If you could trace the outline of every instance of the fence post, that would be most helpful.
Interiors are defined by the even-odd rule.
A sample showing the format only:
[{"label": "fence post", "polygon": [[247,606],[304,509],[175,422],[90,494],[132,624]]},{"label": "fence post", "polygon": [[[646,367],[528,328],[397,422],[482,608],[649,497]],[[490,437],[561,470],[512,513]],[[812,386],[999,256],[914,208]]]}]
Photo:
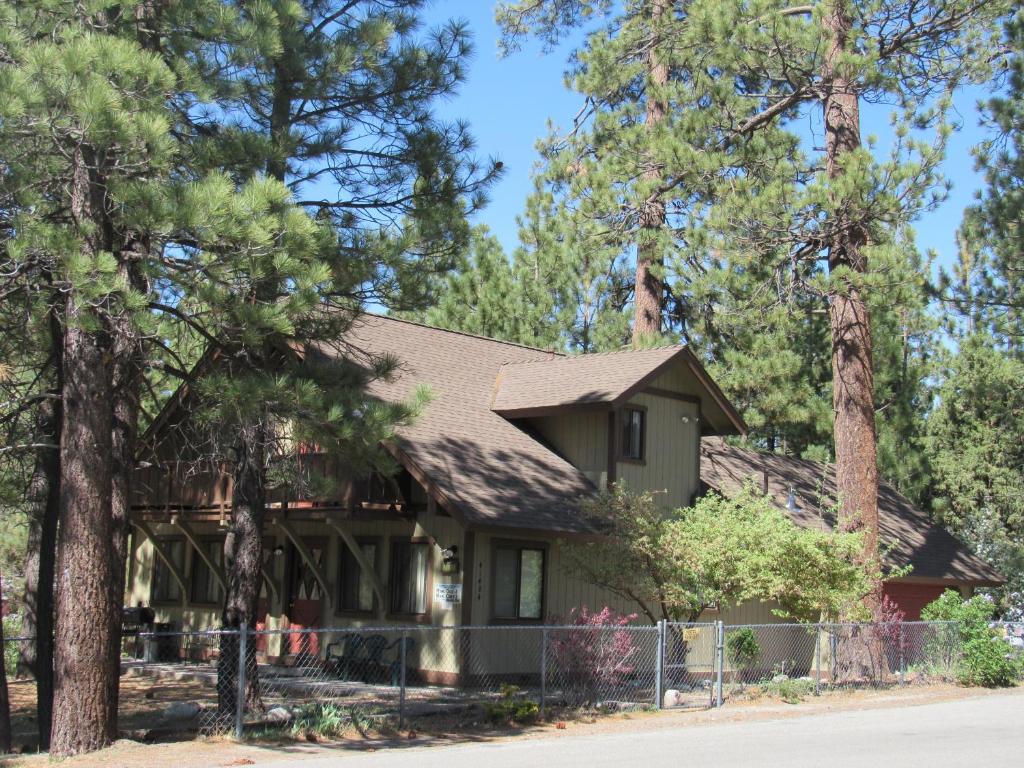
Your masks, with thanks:
[{"label": "fence post", "polygon": [[405,722],[406,675],[407,665],[407,631],[403,629],[401,634],[400,649],[400,688],[399,711],[399,729],[404,728]]},{"label": "fence post", "polygon": [[818,696],[821,692],[821,680],[822,676],[821,663],[821,625],[819,622],[816,626],[815,640],[816,638],[815,649],[815,658],[816,678],[815,695]]},{"label": "fence post", "polygon": [[663,683],[665,651],[666,629],[666,621],[664,619],[657,621],[657,642],[655,662],[655,705],[659,710],[663,708]]},{"label": "fence post", "polygon": [[543,720],[545,715],[546,693],[547,654],[547,627],[542,627],[542,634],[541,665],[540,675],[541,673],[540,688],[540,719]]},{"label": "fence post", "polygon": [[237,697],[236,704],[235,731],[235,739],[241,740],[243,733],[243,725],[246,700],[247,645],[247,622],[242,621],[238,630],[238,648],[239,652]]},{"label": "fence post", "polygon": [[905,659],[904,638],[903,629],[904,625],[902,621],[899,626],[898,642],[899,646],[899,684],[901,687],[905,685]]},{"label": "fence post", "polygon": [[720,620],[716,622],[716,671],[715,692],[716,708],[723,707],[724,647],[725,643],[724,638],[724,622]]}]

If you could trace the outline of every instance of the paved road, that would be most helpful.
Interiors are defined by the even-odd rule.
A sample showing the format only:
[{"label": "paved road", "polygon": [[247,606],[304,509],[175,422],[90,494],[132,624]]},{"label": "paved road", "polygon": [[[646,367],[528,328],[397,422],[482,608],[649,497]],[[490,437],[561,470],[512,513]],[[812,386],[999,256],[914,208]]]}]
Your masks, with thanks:
[{"label": "paved road", "polygon": [[745,766],[798,768],[802,766],[897,768],[956,766],[1021,766],[1024,753],[1024,696],[1009,694],[910,707],[814,714],[775,720],[707,724],[646,732],[570,736],[437,747],[384,750],[368,754],[345,753],[326,758],[262,764],[261,768],[295,765],[304,768],[501,768],[523,766],[598,768],[605,766],[709,766],[719,768]]}]

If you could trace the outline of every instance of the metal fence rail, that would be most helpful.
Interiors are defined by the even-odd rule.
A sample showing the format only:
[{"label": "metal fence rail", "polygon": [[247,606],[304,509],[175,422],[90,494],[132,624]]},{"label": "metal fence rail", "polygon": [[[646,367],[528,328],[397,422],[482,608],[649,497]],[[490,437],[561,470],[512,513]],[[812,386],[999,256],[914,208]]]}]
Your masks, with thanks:
[{"label": "metal fence rail", "polygon": [[[309,629],[142,632],[123,645],[119,719],[121,729],[130,733],[169,730],[217,733],[293,727],[329,714],[366,720],[387,719],[401,726],[437,715],[473,722],[527,722],[581,709],[612,711],[645,708],[721,706],[729,698],[773,691],[815,693],[843,687],[918,685],[954,679],[962,653],[960,629],[956,624],[939,622],[884,622],[860,624],[688,624],[663,621],[654,626],[517,625],[513,626],[396,626]],[[34,731],[34,682],[11,679],[15,736],[29,738]],[[1007,643],[1007,653],[1024,653],[1024,624],[993,623],[994,634]],[[10,645],[25,638],[7,638]]]}]

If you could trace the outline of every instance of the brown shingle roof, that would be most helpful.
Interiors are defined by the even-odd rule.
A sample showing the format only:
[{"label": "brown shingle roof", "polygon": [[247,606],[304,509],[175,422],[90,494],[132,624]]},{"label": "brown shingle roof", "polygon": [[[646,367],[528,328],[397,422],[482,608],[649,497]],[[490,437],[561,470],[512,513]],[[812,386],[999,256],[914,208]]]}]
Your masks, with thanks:
[{"label": "brown shingle roof", "polygon": [[688,366],[709,396],[702,404],[703,415],[719,434],[745,433],[747,426],[694,356],[683,346],[667,346],[652,349],[620,351],[543,360],[526,360],[503,364],[495,388],[491,409],[507,417],[521,417],[532,416],[566,408],[599,404],[620,405],[649,383],[669,365],[676,363]]},{"label": "brown shingle roof", "polygon": [[596,490],[582,472],[489,408],[496,376],[503,364],[514,361],[558,359],[550,352],[380,316],[364,315],[346,335],[346,344],[356,348],[355,357],[390,354],[400,362],[399,372],[393,381],[372,383],[371,393],[385,400],[409,399],[419,385],[426,384],[433,398],[413,424],[399,430],[396,447],[404,463],[411,463],[433,489],[469,526],[490,526],[570,532],[589,532],[593,529],[578,511],[579,500]]},{"label": "brown shingle roof", "polygon": [[[731,446],[719,437],[705,437],[701,447],[701,479],[704,484],[723,493],[734,492],[750,479],[760,488],[766,483],[768,492],[780,507],[785,508],[791,489],[796,497],[797,510],[786,510],[796,522],[803,526],[830,529],[836,521],[830,510],[836,497],[834,470],[831,466],[770,453],[742,449]],[[909,564],[914,566],[909,578],[944,579],[987,585],[1002,583],[1002,578],[994,569],[972,553],[946,530],[933,522],[907,499],[885,483],[880,483],[878,500],[881,546],[892,546],[886,565],[897,567]]]}]

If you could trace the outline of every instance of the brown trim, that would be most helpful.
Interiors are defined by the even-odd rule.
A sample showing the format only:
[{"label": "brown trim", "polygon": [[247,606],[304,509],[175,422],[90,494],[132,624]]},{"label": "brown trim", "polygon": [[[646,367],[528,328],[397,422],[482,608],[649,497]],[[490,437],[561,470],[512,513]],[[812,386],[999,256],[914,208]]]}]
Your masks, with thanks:
[{"label": "brown trim", "polygon": [[[397,535],[387,537],[388,560],[387,565],[388,578],[387,583],[387,605],[385,609],[385,619],[390,620],[406,621],[422,624],[432,624],[434,567],[434,543],[431,538],[422,536],[414,537]],[[399,543],[424,544],[427,548],[424,612],[419,614],[399,613],[392,610],[392,601],[394,585],[392,581],[394,549],[394,545]]]},{"label": "brown trim", "polygon": [[987,579],[982,579],[971,577],[929,577],[909,575],[905,577],[890,579],[883,579],[883,583],[895,583],[929,585],[954,587],[958,588],[965,585],[975,587],[1001,587],[1005,582]]},{"label": "brown trim", "polygon": [[735,409],[719,387],[693,353],[688,349],[683,349],[689,365],[698,379],[711,394],[714,399],[741,436],[747,436],[748,428],[742,417]]},{"label": "brown trim", "polygon": [[463,594],[460,620],[463,625],[472,625],[472,613],[474,593],[473,584],[475,565],[476,536],[475,532],[466,530],[463,537],[463,548],[461,560],[462,564],[462,582]]},{"label": "brown trim", "polygon": [[[547,604],[549,553],[550,546],[549,542],[535,540],[491,538],[490,609],[489,624],[494,625],[543,624],[545,619]],[[538,550],[542,551],[541,588],[541,599],[540,614],[539,618],[503,617],[495,616],[497,577],[496,579],[497,559],[497,553],[498,549],[514,549],[520,551],[520,557],[517,569],[516,600],[518,614],[518,603],[521,572],[521,550],[526,549]]]},{"label": "brown trim", "polygon": [[[373,607],[367,611],[356,609],[344,609],[340,607],[343,591],[342,565],[346,553],[354,559],[354,555],[348,551],[348,547],[342,538],[336,534],[334,538],[337,551],[336,596],[331,607],[334,615],[346,618],[376,618],[378,614],[377,603],[378,598],[374,590],[372,597]],[[373,566],[379,575],[379,568],[384,541],[384,535],[366,535],[353,537],[358,545],[373,544],[377,549],[375,554]],[[360,567],[360,578],[362,578],[362,572]]]},{"label": "brown trim", "polygon": [[647,420],[648,412],[647,406],[641,404],[627,403],[617,410],[621,418],[618,422],[619,431],[625,426],[624,419],[625,415],[632,412],[641,412],[640,435],[640,457],[633,457],[625,455],[625,445],[621,439],[618,444],[617,460],[624,463],[640,465],[645,465],[647,456],[646,441],[648,434]]},{"label": "brown trim", "polygon": [[541,417],[548,415],[571,413],[582,411],[605,411],[614,406],[611,401],[607,399],[599,400],[583,400],[558,404],[517,408],[491,408],[491,410],[505,418],[511,419]]},{"label": "brown trim", "polygon": [[657,397],[662,397],[686,402],[696,404],[700,406],[702,402],[701,398],[697,396],[678,392],[671,390],[651,386],[644,389],[641,393]]},{"label": "brown trim", "polygon": [[462,526],[466,526],[466,518],[463,512],[429,477],[412,459],[402,448],[392,441],[382,441],[382,444],[392,455],[424,489],[428,495],[434,496],[436,502],[447,510]]},{"label": "brown trim", "polygon": [[617,479],[617,462],[618,452],[617,448],[618,436],[618,409],[613,409],[608,412],[607,460],[606,475],[606,487],[609,491]]}]

